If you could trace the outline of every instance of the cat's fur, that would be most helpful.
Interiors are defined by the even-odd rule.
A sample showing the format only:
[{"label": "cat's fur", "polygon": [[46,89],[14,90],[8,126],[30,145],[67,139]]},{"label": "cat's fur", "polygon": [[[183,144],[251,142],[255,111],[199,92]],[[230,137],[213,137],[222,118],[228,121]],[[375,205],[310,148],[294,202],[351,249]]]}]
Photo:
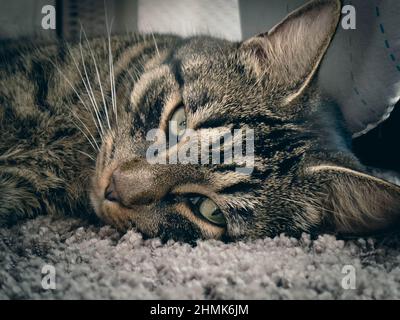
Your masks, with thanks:
[{"label": "cat's fur", "polygon": [[[108,44],[107,39],[82,40],[81,44],[25,49],[2,55],[0,78],[0,219],[3,223],[42,213],[58,214],[95,211],[101,219],[123,230],[133,226],[146,235],[190,241],[199,238],[219,238],[231,240],[272,236],[283,232],[295,236],[303,232],[339,232],[347,234],[376,232],[390,226],[400,212],[400,188],[368,174],[351,150],[351,138],[344,127],[336,104],[320,95],[313,79],[337,26],[340,14],[340,1],[316,0],[299,9],[271,31],[241,43],[234,43],[208,37],[181,38],[173,36],[115,37]],[[197,130],[224,127],[236,128],[249,127],[255,131],[255,168],[250,176],[236,172],[234,167],[225,165],[151,165],[144,159],[149,143],[145,138],[148,130],[167,125],[169,112],[180,103],[186,106],[189,126]],[[200,194],[213,200],[223,211],[227,224],[225,228],[213,225],[192,214],[184,204],[187,194]],[[119,203],[105,200],[104,194],[112,176],[117,169],[123,174]],[[112,88],[114,82],[109,73],[115,74],[115,97]],[[114,63],[110,73],[110,52]],[[95,152],[97,142],[101,152]]]}]

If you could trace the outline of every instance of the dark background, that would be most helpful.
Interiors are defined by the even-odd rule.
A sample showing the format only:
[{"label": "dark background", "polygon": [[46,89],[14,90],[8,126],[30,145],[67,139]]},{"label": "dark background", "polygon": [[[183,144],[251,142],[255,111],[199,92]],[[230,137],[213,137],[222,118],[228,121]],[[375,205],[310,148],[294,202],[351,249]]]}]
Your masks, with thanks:
[{"label": "dark background", "polygon": [[354,139],[353,144],[355,152],[362,160],[367,165],[398,171],[400,172],[400,104],[398,103],[389,118],[377,127],[361,137]]}]

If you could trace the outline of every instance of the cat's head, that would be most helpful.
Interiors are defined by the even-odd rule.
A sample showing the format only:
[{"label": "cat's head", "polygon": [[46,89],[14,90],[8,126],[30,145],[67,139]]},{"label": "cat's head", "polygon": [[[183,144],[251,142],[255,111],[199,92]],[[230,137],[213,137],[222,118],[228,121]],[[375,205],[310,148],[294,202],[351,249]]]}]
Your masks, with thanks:
[{"label": "cat's head", "polygon": [[[128,87],[128,100],[118,111],[118,117],[105,137],[98,158],[91,196],[95,210],[102,219],[123,229],[133,226],[148,236],[191,241],[200,238],[238,239],[271,236],[284,232],[294,235],[323,229],[344,232],[369,232],[383,227],[400,208],[399,190],[390,184],[357,171],[362,167],[349,150],[349,138],[342,126],[335,104],[321,98],[315,87],[313,78],[335,32],[340,16],[340,1],[312,1],[294,12],[269,32],[254,37],[242,43],[236,43],[205,37],[197,37],[164,41],[162,36],[155,39],[157,44],[142,62],[143,70]],[[247,170],[237,170],[244,165],[234,161],[220,164],[188,163],[165,164],[149,161],[149,150],[168,139],[170,129],[174,136],[182,137],[192,128],[199,144],[209,138],[221,142],[221,132],[232,132],[236,129],[252,130],[255,138],[242,144],[245,149],[254,146],[254,157],[244,164]],[[160,151],[170,159],[173,152],[190,142],[182,138],[179,144]],[[157,127],[167,135],[157,133],[157,142],[149,140],[149,132]],[[171,120],[177,125],[171,127]]]}]

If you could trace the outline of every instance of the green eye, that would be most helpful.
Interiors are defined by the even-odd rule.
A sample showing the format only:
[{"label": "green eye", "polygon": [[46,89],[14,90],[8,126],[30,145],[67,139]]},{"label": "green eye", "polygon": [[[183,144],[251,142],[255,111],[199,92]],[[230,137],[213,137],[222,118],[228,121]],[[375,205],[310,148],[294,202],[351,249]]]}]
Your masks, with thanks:
[{"label": "green eye", "polygon": [[187,126],[187,120],[185,108],[186,107],[182,106],[178,108],[177,108],[173,114],[170,120],[171,122],[175,122],[176,126],[174,125],[170,126],[173,134],[178,137],[180,137],[185,133]]},{"label": "green eye", "polygon": [[193,197],[195,198],[191,198],[191,202],[197,207],[198,211],[204,218],[213,223],[222,226],[226,225],[226,222],[224,217],[221,211],[214,201],[213,201],[208,198],[207,198]]}]

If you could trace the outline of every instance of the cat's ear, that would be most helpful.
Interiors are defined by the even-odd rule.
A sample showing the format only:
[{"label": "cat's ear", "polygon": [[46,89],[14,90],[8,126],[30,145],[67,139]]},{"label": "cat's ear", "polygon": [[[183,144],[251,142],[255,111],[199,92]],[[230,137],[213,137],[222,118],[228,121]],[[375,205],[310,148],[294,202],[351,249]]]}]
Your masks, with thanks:
[{"label": "cat's ear", "polygon": [[283,89],[293,95],[300,94],[311,80],[317,69],[326,51],[335,32],[340,17],[341,5],[339,0],[318,0],[310,2],[288,15],[284,20],[267,32],[251,38],[241,44],[241,50],[247,63],[250,63],[252,70],[260,77],[266,77],[267,80],[271,87]]},{"label": "cat's ear", "polygon": [[338,233],[349,234],[366,234],[381,231],[400,222],[400,187],[396,185],[376,177],[360,172],[339,166],[329,165],[318,165],[306,168],[306,174],[311,176],[314,184],[322,187],[322,191],[318,197],[319,208],[324,209],[324,214],[327,222],[333,226]]}]

